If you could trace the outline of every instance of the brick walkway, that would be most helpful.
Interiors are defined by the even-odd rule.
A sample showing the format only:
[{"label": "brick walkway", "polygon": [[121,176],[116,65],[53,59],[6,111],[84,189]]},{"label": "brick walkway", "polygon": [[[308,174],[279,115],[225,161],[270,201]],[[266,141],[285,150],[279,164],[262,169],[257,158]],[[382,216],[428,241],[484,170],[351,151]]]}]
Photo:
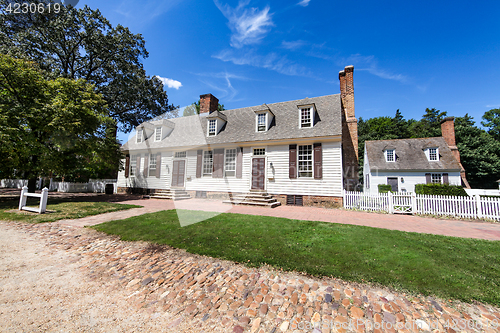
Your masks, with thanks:
[{"label": "brick walkway", "polygon": [[[210,332],[263,333],[302,332],[324,333],[337,332],[493,332],[497,331],[500,318],[500,309],[489,305],[470,304],[416,295],[411,295],[365,284],[348,283],[334,278],[313,278],[293,272],[276,271],[267,267],[248,268],[243,265],[188,253],[184,251],[166,248],[156,253],[144,243],[120,241],[116,238],[91,230],[51,223],[40,224],[0,223],[0,230],[15,229],[30,238],[44,243],[46,255],[64,250],[91,282],[102,283],[111,298],[126,294],[127,308],[135,310],[141,320],[160,324],[163,332]],[[2,315],[11,316],[9,329],[20,331],[34,330],[42,319],[35,318],[30,322],[19,320],[29,308],[30,300],[26,299],[16,312],[7,305],[0,304],[0,320]],[[54,319],[51,327],[43,326],[50,331],[58,331],[58,322]],[[50,313],[64,313],[64,308],[57,306]],[[60,265],[67,264],[61,259]]]},{"label": "brick walkway", "polygon": [[281,217],[293,219],[317,221],[358,225],[402,231],[434,234],[458,237],[492,240],[500,240],[500,223],[493,223],[473,221],[464,221],[452,219],[439,219],[405,215],[394,215],[312,207],[280,206],[273,209],[248,206],[234,206],[213,200],[194,199],[177,201],[154,199],[143,199],[139,200],[127,200],[119,202],[144,206],[143,208],[88,217],[77,220],[65,220],[58,223],[77,226],[94,225],[108,221],[140,215],[144,213],[172,209],[181,209],[210,211]]}]

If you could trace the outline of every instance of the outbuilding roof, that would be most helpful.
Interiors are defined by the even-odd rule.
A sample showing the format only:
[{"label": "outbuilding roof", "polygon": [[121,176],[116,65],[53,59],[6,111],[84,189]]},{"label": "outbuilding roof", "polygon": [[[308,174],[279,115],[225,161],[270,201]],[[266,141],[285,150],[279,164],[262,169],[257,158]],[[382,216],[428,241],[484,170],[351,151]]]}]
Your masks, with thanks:
[{"label": "outbuilding roof", "polygon": [[[369,165],[371,170],[387,171],[391,170],[410,171],[435,171],[439,170],[456,171],[460,171],[461,167],[447,144],[443,137],[434,137],[430,138],[399,139],[389,140],[365,141],[365,149],[367,156]],[[439,156],[439,161],[429,161],[425,153],[426,148],[438,148]],[[384,151],[388,149],[395,149],[396,162],[386,162]]]},{"label": "outbuilding roof", "polygon": [[[277,103],[267,104],[265,109],[262,105],[218,112],[228,120],[219,133],[215,136],[207,137],[207,113],[203,114],[169,119],[175,126],[171,133],[161,141],[155,142],[152,136],[140,143],[136,143],[135,135],[126,143],[122,146],[122,150],[134,150],[158,148],[177,148],[199,146],[204,146],[208,144],[217,144],[261,141],[332,136],[338,136],[342,135],[340,94],[324,96]],[[300,128],[298,106],[314,104],[316,111],[314,118],[315,125],[310,128]],[[266,132],[256,132],[256,111],[264,111],[268,108],[274,117],[270,127]],[[161,125],[161,120],[148,122],[156,126]]]}]

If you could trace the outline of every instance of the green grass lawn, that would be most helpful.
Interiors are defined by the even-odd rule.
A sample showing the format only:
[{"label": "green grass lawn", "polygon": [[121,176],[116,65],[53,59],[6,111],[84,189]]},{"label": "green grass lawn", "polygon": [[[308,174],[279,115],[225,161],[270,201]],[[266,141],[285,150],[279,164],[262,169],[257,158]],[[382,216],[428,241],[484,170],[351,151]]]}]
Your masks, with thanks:
[{"label": "green grass lawn", "polygon": [[[63,219],[73,219],[110,212],[124,210],[141,206],[102,202],[86,202],[70,200],[49,200],[47,207],[47,213],[43,214],[32,213],[25,211],[18,211],[19,200],[5,200],[0,203],[0,221],[20,221],[34,223],[52,222]],[[27,206],[34,207],[39,207],[39,199],[32,198],[28,198]]]},{"label": "green grass lawn", "polygon": [[475,300],[500,306],[500,242],[458,238],[434,235],[413,233],[358,226],[226,213],[211,217],[213,213],[193,212],[194,218],[207,214],[208,220],[181,228],[175,210],[153,213],[118,221],[113,221],[94,226],[97,230],[118,235],[124,240],[143,240],[184,249],[190,252],[234,261],[253,266],[259,266],[264,263],[279,268],[307,273],[316,276],[331,276],[351,281],[371,282],[401,290],[446,298],[453,298],[468,302]]}]

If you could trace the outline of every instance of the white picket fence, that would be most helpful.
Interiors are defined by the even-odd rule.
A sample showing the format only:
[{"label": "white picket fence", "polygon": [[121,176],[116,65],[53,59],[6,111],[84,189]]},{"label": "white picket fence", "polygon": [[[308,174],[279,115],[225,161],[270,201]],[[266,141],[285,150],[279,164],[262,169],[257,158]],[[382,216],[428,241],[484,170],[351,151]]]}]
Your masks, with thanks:
[{"label": "white picket fence", "polygon": [[483,197],[476,195],[472,197],[466,196],[449,196],[427,195],[418,195],[414,193],[395,193],[367,194],[359,192],[344,191],[344,208],[371,211],[382,211],[390,213],[401,213],[424,214],[453,216],[462,218],[473,219],[490,219],[500,221],[500,198],[496,197]]},{"label": "white picket fence", "polygon": [[89,182],[85,183],[58,182],[51,181],[49,187],[49,191],[55,191],[69,193],[104,193],[105,191],[106,184],[113,184],[113,193],[117,192],[117,179],[90,179]]}]

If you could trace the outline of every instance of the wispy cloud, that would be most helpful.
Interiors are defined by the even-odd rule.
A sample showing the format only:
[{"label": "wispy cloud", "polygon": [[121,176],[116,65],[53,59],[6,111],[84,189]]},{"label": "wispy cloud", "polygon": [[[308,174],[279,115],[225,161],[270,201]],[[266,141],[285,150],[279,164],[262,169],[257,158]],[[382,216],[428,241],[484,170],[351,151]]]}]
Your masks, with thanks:
[{"label": "wispy cloud", "polygon": [[249,45],[257,43],[269,32],[269,28],[274,25],[271,18],[272,14],[269,13],[271,7],[267,6],[261,10],[257,8],[246,8],[250,1],[248,0],[240,0],[237,7],[233,8],[226,4],[225,5],[221,4],[218,0],[214,0],[217,7],[228,20],[228,25],[232,32],[231,41],[231,47],[240,48],[245,45]]},{"label": "wispy cloud", "polygon": [[306,45],[306,42],[302,40],[297,40],[295,41],[289,41],[291,42],[286,41],[282,41],[282,47],[289,50],[296,50],[300,48],[305,45]]},{"label": "wispy cloud", "polygon": [[168,87],[169,88],[173,88],[177,90],[181,87],[182,87],[182,83],[179,81],[172,79],[168,78],[164,78],[157,75],[157,76],[154,77],[158,78],[161,82],[162,80],[163,85]]},{"label": "wispy cloud", "polygon": [[303,0],[298,3],[296,4],[304,7],[308,6],[311,0]]},{"label": "wispy cloud", "polygon": [[237,65],[248,65],[272,70],[282,74],[293,76],[309,76],[310,74],[306,68],[289,60],[286,56],[282,56],[275,53],[270,53],[266,55],[259,55],[252,51],[241,52],[239,55],[232,50],[225,50],[214,56],[213,57],[226,62],[231,62]]},{"label": "wispy cloud", "polygon": [[[226,102],[231,102],[235,101],[235,98],[238,93],[238,90],[234,88],[231,79],[244,80],[248,80],[248,78],[234,74],[223,71],[225,72],[211,73],[197,73],[196,75],[203,77],[210,77],[210,79],[201,79],[199,80],[210,88],[220,93],[218,97],[223,98]],[[220,80],[214,80],[218,78]]]},{"label": "wispy cloud", "polygon": [[394,73],[390,71],[380,68],[376,59],[373,55],[369,56],[363,56],[359,54],[354,54],[344,59],[344,63],[350,63],[355,65],[356,70],[364,71],[368,71],[369,73],[384,79],[399,81],[399,82],[407,84],[409,83],[409,79],[406,75]]},{"label": "wispy cloud", "polygon": [[119,4],[115,5],[115,11],[120,14],[128,18],[134,18],[137,20],[142,20],[146,21],[156,17],[166,12],[176,5],[182,1],[180,0],[142,0],[139,6],[136,0],[122,0]]},{"label": "wispy cloud", "polygon": [[488,108],[500,108],[500,104],[490,104],[485,106]]}]

